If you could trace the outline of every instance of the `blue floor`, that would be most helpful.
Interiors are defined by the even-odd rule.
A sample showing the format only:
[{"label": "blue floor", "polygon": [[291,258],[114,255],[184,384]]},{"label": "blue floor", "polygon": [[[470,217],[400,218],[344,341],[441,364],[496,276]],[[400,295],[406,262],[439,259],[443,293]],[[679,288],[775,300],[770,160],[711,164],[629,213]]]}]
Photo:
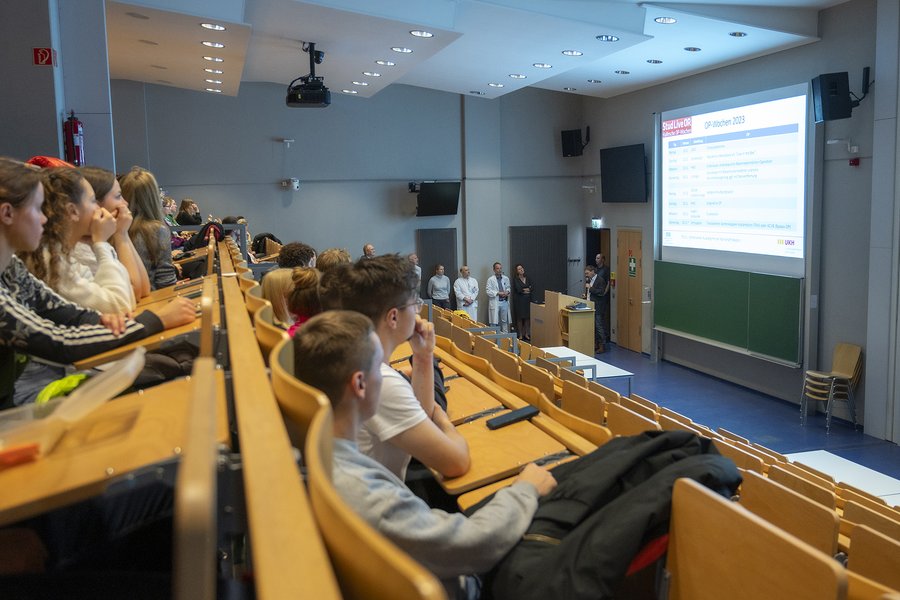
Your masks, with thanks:
[{"label": "blue floor", "polygon": [[[833,419],[830,434],[826,435],[824,413],[809,418],[805,426],[800,425],[798,404],[788,402],[704,374],[669,362],[651,362],[648,356],[608,344],[606,353],[596,356],[601,360],[634,373],[632,391],[657,403],[686,415],[696,422],[714,429],[722,427],[783,454],[815,450],[823,450],[900,480],[900,446],[855,431],[848,422]],[[623,394],[627,392],[627,382],[611,381],[608,385]]]}]

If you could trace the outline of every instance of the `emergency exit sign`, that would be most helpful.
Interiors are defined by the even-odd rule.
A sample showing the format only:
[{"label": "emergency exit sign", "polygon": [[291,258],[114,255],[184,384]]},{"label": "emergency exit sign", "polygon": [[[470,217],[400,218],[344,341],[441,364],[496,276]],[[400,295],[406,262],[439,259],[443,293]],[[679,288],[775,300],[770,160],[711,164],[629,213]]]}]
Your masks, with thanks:
[{"label": "emergency exit sign", "polygon": [[56,52],[53,48],[35,47],[33,49],[33,65],[38,66],[56,66]]}]

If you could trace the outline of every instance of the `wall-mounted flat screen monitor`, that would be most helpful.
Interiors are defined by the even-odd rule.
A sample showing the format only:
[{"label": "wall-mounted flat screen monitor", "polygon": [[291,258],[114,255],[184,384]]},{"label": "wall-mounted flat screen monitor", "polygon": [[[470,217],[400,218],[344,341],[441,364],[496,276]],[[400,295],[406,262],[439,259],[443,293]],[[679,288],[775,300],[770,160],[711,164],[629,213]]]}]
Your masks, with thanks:
[{"label": "wall-mounted flat screen monitor", "polygon": [[448,181],[446,182],[421,182],[418,195],[416,215],[420,217],[424,216],[457,215],[461,181]]},{"label": "wall-mounted flat screen monitor", "polygon": [[643,203],[648,201],[646,158],[643,144],[600,149],[600,170],[602,202],[607,203]]}]

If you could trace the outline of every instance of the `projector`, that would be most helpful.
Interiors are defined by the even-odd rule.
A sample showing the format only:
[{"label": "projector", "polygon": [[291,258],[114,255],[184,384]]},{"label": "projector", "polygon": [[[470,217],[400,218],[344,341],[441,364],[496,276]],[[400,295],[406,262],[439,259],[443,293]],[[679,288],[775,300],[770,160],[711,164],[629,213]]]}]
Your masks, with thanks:
[{"label": "projector", "polygon": [[331,99],[331,95],[329,90],[324,84],[323,78],[314,78],[289,87],[286,98],[286,105],[289,107],[326,107],[330,105]]}]

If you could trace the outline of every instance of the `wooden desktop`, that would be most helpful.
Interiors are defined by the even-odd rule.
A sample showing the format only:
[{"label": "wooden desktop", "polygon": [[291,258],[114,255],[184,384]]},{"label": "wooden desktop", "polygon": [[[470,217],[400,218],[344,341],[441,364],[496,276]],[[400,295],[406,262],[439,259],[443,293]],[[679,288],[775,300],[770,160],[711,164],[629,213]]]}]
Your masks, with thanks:
[{"label": "wooden desktop", "polygon": [[[588,300],[552,291],[546,291],[544,304],[531,304],[531,315],[532,344],[539,347],[550,347],[565,346],[587,355],[594,355],[594,303]],[[565,308],[578,302],[586,304],[587,309],[575,310]]]}]

